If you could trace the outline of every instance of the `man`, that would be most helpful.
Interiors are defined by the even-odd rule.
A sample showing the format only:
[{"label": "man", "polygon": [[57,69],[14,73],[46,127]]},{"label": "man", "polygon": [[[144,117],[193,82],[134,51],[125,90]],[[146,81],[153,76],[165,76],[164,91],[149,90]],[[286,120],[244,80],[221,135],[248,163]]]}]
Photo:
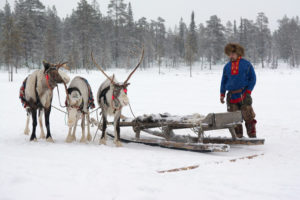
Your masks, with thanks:
[{"label": "man", "polygon": [[[232,112],[236,111],[241,110],[243,118],[245,122],[247,133],[250,138],[256,138],[256,125],[255,114],[252,107],[252,101],[251,94],[254,87],[256,83],[256,75],[252,64],[248,61],[242,58],[244,55],[244,48],[238,44],[234,43],[230,43],[226,45],[224,50],[226,55],[229,57],[230,61],[224,66],[220,92],[221,93],[220,98],[221,103],[224,104],[225,102],[224,100],[226,91],[228,91],[226,100],[228,112]],[[235,129],[237,137],[242,138],[243,136],[243,129],[242,125],[238,125]]]}]

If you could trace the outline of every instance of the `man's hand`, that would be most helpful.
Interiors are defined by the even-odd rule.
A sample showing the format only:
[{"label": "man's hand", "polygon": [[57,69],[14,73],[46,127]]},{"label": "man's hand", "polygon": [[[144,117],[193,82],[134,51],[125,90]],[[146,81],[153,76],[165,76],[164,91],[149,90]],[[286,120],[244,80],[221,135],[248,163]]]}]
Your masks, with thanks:
[{"label": "man's hand", "polygon": [[223,105],[225,102],[224,98],[226,98],[224,96],[220,96],[220,101]]}]

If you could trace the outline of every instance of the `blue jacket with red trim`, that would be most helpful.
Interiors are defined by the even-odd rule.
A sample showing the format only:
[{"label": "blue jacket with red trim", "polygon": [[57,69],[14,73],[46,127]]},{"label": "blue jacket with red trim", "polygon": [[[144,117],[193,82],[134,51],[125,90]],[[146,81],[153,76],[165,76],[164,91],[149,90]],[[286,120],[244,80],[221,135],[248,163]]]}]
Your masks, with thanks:
[{"label": "blue jacket with red trim", "polygon": [[232,94],[231,97],[231,102],[234,103],[240,102],[245,96],[247,92],[248,93],[251,94],[252,90],[253,90],[256,83],[256,75],[253,67],[251,63],[245,59],[241,58],[239,61],[238,70],[233,72],[232,63],[231,61],[226,64],[223,70],[223,73],[221,82],[221,86],[220,90],[221,96],[225,96],[226,91],[233,91],[237,90],[242,89],[242,93]]}]

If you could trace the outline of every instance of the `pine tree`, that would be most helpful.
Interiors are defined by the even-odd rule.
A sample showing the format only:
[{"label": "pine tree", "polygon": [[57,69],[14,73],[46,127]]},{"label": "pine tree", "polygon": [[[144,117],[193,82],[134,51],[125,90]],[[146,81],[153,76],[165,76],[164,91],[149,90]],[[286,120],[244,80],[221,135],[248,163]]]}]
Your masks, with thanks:
[{"label": "pine tree", "polygon": [[210,66],[210,70],[213,62],[214,64],[218,61],[220,61],[223,56],[223,50],[226,42],[224,34],[225,29],[223,25],[221,24],[221,20],[215,15],[210,17],[211,18],[207,21],[206,32],[206,36],[208,45],[207,50],[207,55]]},{"label": "pine tree", "polygon": [[300,58],[300,26],[299,19],[297,18],[291,18],[291,19],[286,16],[283,19],[279,20],[279,27],[277,31],[276,32],[276,41],[277,45],[279,48],[279,53],[281,58],[287,61],[291,64],[292,67],[295,67],[300,64],[299,62]]},{"label": "pine tree", "polygon": [[158,58],[158,63],[161,67],[162,59],[165,55],[165,42],[164,44],[166,32],[164,22],[165,24],[165,20],[163,18],[159,17],[158,17],[156,25],[157,25],[156,31],[157,43],[157,48],[156,50]]},{"label": "pine tree", "polygon": [[267,52],[270,48],[270,43],[271,35],[270,30],[268,27],[268,19],[265,15],[264,13],[258,13],[258,15],[256,20],[257,32],[258,30],[257,45],[258,55],[259,55],[262,66],[263,69],[264,67],[264,62],[266,55],[267,57]]},{"label": "pine tree", "polygon": [[19,31],[16,26],[14,20],[13,15],[12,15],[9,3],[8,4],[7,0],[4,9],[4,22],[2,26],[3,34],[3,36],[1,42],[1,50],[4,57],[4,62],[7,67],[7,69],[9,73],[9,81],[13,81],[13,69],[14,65],[17,68],[19,56],[21,50],[20,45]]},{"label": "pine tree", "polygon": [[197,40],[196,27],[194,17],[194,12],[192,12],[191,17],[191,22],[189,28],[188,37],[187,35],[186,53],[186,60],[187,62],[190,67],[190,77],[192,77],[192,65],[193,63],[196,59],[196,57],[198,49]]},{"label": "pine tree", "polygon": [[77,40],[78,44],[78,51],[80,55],[81,62],[81,66],[87,70],[91,68],[92,67],[92,63],[90,61],[90,54],[93,47],[97,42],[98,37],[97,36],[97,28],[99,25],[98,23],[99,19],[99,15],[92,5],[90,4],[85,0],[81,0],[78,4],[77,8],[72,16],[74,23],[72,23],[74,32],[75,34],[75,39]]},{"label": "pine tree", "polygon": [[185,57],[185,42],[186,24],[184,23],[182,18],[180,19],[179,28],[179,47],[180,57],[183,58]]},{"label": "pine tree", "polygon": [[113,58],[115,61],[115,67],[119,67],[120,48],[119,46],[122,41],[120,39],[120,31],[121,27],[124,27],[126,22],[127,16],[126,8],[127,6],[124,2],[123,0],[110,0],[110,2],[108,6],[108,15],[114,22],[114,37],[112,42],[114,43],[114,47]]},{"label": "pine tree", "polygon": [[38,0],[19,0],[15,2],[15,13],[16,21],[18,28],[21,31],[20,36],[21,34],[22,47],[24,51],[25,65],[27,66],[31,66],[35,64],[40,65],[43,56],[43,52],[44,46],[43,48],[44,41],[43,43],[45,28],[45,14],[44,10],[45,8],[43,4]]},{"label": "pine tree", "polygon": [[48,6],[46,21],[47,19],[46,26],[45,43],[44,54],[44,58],[48,61],[53,63],[63,59],[60,57],[62,53],[61,46],[61,24],[60,19],[57,15],[57,11],[54,5],[52,9],[51,10]]},{"label": "pine tree", "polygon": [[201,59],[201,70],[203,69],[205,53],[206,53],[206,50],[208,46],[207,38],[206,34],[206,30],[205,26],[201,23],[199,26],[198,31],[198,36],[199,34],[198,39],[198,53]]}]

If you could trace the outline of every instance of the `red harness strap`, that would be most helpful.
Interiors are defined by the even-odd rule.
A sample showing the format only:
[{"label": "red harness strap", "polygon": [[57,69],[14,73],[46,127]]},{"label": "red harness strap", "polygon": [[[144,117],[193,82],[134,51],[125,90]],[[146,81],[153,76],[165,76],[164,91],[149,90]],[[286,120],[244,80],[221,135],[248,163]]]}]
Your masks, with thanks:
[{"label": "red harness strap", "polygon": [[52,89],[49,83],[49,75],[47,74],[45,74],[46,82],[47,86],[51,91],[52,93],[53,87]]}]

